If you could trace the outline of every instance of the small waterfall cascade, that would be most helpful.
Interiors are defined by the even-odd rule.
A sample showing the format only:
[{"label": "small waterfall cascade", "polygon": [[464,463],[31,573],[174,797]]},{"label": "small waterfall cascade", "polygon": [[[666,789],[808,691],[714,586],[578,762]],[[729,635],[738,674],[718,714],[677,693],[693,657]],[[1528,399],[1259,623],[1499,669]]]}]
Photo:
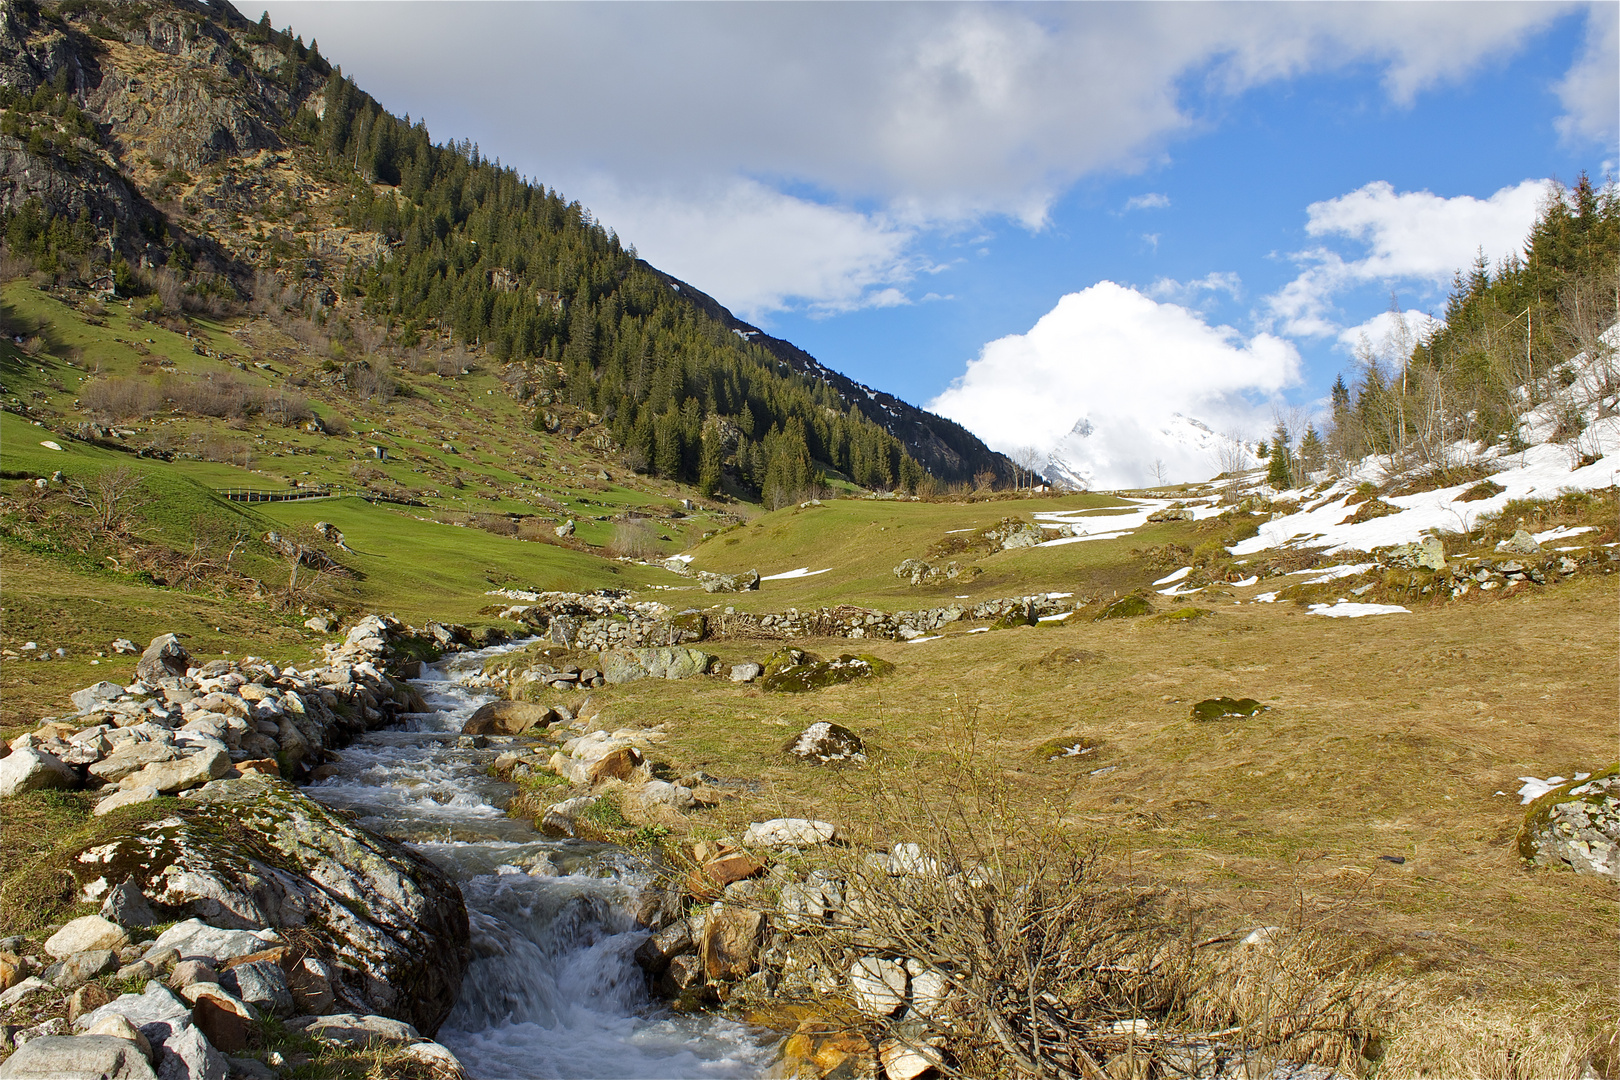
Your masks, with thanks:
[{"label": "small waterfall cascade", "polygon": [[343,750],[338,774],[308,788],[310,797],[356,813],[365,827],[404,842],[437,863],[458,881],[468,906],[474,955],[454,1011],[438,1035],[477,1080],[519,1080],[523,1078],[738,1078],[764,1075],[774,1056],[774,1038],[722,1017],[675,1014],[650,996],[632,953],[647,936],[632,919],[632,904],[648,873],[631,853],[610,845],[546,838],[502,809],[513,789],[485,772],[496,751],[467,747],[459,734],[469,715],[491,697],[459,681],[480,669],[484,659],[508,646],[456,655],[428,669],[414,684],[433,711],[406,716],[401,727],[365,734]]}]

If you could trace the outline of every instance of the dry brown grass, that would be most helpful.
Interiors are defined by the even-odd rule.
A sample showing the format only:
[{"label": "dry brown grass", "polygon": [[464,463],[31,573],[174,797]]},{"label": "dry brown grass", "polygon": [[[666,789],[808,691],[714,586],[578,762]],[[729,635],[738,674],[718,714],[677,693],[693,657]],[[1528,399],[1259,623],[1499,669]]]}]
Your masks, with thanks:
[{"label": "dry brown grass", "polygon": [[[944,767],[943,746],[972,729],[979,761],[996,770],[1030,811],[1053,803],[1069,828],[1107,841],[1105,864],[1124,879],[1146,879],[1187,891],[1211,932],[1288,923],[1296,909],[1332,913],[1331,933],[1364,944],[1417,990],[1508,1014],[1538,1000],[1595,1000],[1611,1029],[1616,1019],[1612,947],[1617,908],[1613,887],[1596,879],[1522,865],[1511,842],[1522,819],[1516,777],[1587,770],[1615,759],[1613,632],[1617,611],[1613,578],[1599,575],[1489,603],[1438,605],[1379,619],[1330,621],[1284,605],[1224,606],[1192,627],[1133,620],[1031,627],[909,645],[874,641],[862,647],[898,664],[893,675],[789,697],[712,680],[629,684],[597,693],[608,723],[670,723],[662,757],[758,786],[745,802],[712,812],[705,827],[717,836],[765,816],[820,814],[847,826],[882,825],[881,816],[842,796],[838,773],[793,763],[778,749],[789,736],[815,720],[832,719],[858,730],[874,755]],[[1194,724],[1190,703],[1217,695],[1259,697],[1272,711],[1230,723]],[[758,656],[767,646],[736,642],[708,646],[729,661]],[[1050,759],[1054,740],[1097,746],[1085,756]],[[1405,1061],[1431,1042],[1429,1026],[1410,1026]],[[1432,1052],[1456,1076],[1472,1068],[1441,1045]],[[1589,1036],[1565,1026],[1556,1037],[1577,1052]],[[848,642],[806,642],[801,647],[836,653]]]}]

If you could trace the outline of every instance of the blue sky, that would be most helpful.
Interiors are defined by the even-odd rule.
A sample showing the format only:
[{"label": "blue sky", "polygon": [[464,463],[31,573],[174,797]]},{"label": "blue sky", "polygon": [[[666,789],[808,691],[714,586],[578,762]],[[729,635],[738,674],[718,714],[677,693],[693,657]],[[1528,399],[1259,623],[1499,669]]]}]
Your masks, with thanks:
[{"label": "blue sky", "polygon": [[[1172,408],[1224,429],[1260,435],[1272,410],[1312,406],[1351,358],[1359,327],[1380,344],[1393,291],[1407,312],[1441,311],[1450,273],[1482,245],[1494,258],[1520,242],[1546,180],[1615,169],[1620,5],[1408,4],[549,4],[319,3],[279,0],[267,5],[277,27],[291,25],[392,110],[426,118],[436,139],[473,138],[485,153],[584,202],[647,258],[848,375],[959,419],[997,448],[1053,442],[1076,419],[1130,414],[1146,427]],[[1090,292],[1106,281],[1135,292]]]}]

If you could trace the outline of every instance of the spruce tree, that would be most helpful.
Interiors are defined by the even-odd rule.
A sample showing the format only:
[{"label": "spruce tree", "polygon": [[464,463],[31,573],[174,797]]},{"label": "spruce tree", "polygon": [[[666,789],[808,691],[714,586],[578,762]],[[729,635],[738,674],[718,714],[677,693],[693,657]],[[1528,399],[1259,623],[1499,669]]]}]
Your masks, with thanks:
[{"label": "spruce tree", "polygon": [[1267,483],[1276,490],[1286,490],[1294,487],[1294,481],[1288,433],[1283,425],[1279,423],[1273,435],[1270,448],[1270,463],[1267,475]]}]

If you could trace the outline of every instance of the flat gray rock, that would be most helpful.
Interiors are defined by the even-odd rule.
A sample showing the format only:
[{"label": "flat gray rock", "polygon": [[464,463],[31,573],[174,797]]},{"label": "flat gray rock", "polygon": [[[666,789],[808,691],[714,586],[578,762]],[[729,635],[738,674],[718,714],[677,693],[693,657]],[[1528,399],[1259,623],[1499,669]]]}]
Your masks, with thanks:
[{"label": "flat gray rock", "polygon": [[40,1080],[155,1080],[156,1076],[146,1058],[134,1043],[110,1036],[88,1035],[80,1036],[41,1037],[29,1041],[0,1066],[0,1078],[36,1078]]},{"label": "flat gray rock", "polygon": [[157,1080],[229,1080],[230,1067],[226,1056],[215,1048],[195,1026],[189,1026],[169,1039],[157,1052]]},{"label": "flat gray rock", "polygon": [[362,1047],[383,1043],[410,1043],[419,1041],[422,1037],[415,1027],[407,1023],[381,1016],[341,1013],[315,1017],[303,1017],[288,1022],[287,1026],[324,1041]]},{"label": "flat gray rock", "polygon": [[101,908],[101,916],[121,927],[132,928],[142,928],[151,926],[158,921],[144,895],[133,880],[127,879],[123,883],[110,890]]},{"label": "flat gray rock", "polygon": [[194,918],[176,924],[165,931],[150,945],[144,955],[148,960],[169,947],[178,951],[181,960],[206,960],[212,964],[262,951],[286,943],[275,931],[265,930],[252,931],[219,929]]},{"label": "flat gray rock", "polygon": [[191,1025],[191,1006],[159,983],[150,981],[142,994],[126,994],[80,1017],[74,1025],[77,1030],[87,1030],[105,1018],[115,1015],[126,1017],[154,1046],[161,1044]]},{"label": "flat gray rock", "polygon": [[72,693],[69,697],[81,715],[95,710],[97,706],[113,701],[125,693],[125,686],[109,681],[101,681]]},{"label": "flat gray rock", "polygon": [[171,761],[155,762],[124,778],[119,785],[126,789],[152,787],[165,794],[170,794],[196,787],[223,776],[231,767],[230,755],[221,745],[207,747],[186,757]]},{"label": "flat gray rock", "polygon": [[280,1017],[288,1017],[294,1010],[294,1000],[285,974],[280,966],[265,959],[236,965],[223,973],[219,980],[220,985],[247,1003],[264,1012]]}]

